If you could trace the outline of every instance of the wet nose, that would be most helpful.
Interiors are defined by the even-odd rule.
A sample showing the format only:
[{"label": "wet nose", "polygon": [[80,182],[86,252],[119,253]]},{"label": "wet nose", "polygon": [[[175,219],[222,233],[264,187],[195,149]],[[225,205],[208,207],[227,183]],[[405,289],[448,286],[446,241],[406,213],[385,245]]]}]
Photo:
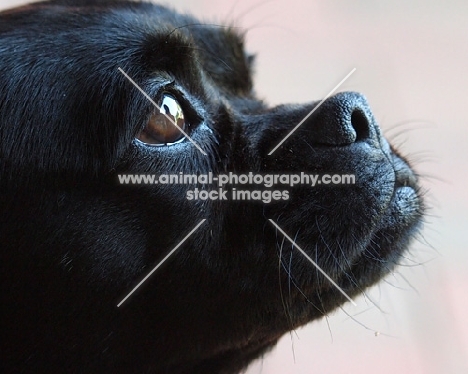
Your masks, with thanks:
[{"label": "wet nose", "polygon": [[372,113],[365,97],[358,93],[352,92],[343,92],[335,95],[325,100],[306,121],[304,125],[308,133],[308,141],[313,144],[319,144],[335,146],[345,146],[357,142],[367,140],[377,135],[373,124],[374,122]]}]

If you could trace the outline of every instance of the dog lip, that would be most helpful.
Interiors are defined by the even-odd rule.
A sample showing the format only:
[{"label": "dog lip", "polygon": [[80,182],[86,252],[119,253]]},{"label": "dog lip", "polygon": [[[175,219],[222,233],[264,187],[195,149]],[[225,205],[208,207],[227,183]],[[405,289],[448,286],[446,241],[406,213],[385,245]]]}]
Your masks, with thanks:
[{"label": "dog lip", "polygon": [[[407,250],[409,245],[409,241],[419,229],[421,223],[424,210],[424,203],[418,191],[415,175],[408,171],[403,173],[399,173],[391,200],[375,229],[367,242],[362,248],[361,255],[357,257],[353,270],[357,272],[363,272],[368,265],[369,254],[376,258],[381,265],[378,270],[368,278],[370,282],[362,285],[365,287],[370,286],[378,281],[381,277],[389,272],[394,265],[396,265],[403,252]],[[343,288],[353,294],[358,290],[350,285],[351,289]],[[362,280],[366,281],[367,277]]]},{"label": "dog lip", "polygon": [[412,226],[418,222],[424,209],[423,201],[419,193],[418,181],[416,176],[411,170],[405,162],[401,159],[401,163],[405,165],[405,168],[396,169],[395,182],[393,194],[389,205],[382,221],[380,229],[386,226],[393,231],[395,229],[394,225],[401,226],[401,227]]},{"label": "dog lip", "polygon": [[394,186],[395,190],[402,187],[410,187],[415,190],[417,190],[418,183],[418,179],[417,177],[404,160],[396,156],[394,159],[393,165],[395,172],[395,184]]},{"label": "dog lip", "polygon": [[410,187],[414,189],[417,189],[417,177],[408,169],[409,170],[400,171],[396,172],[395,185],[395,189],[403,187]]}]

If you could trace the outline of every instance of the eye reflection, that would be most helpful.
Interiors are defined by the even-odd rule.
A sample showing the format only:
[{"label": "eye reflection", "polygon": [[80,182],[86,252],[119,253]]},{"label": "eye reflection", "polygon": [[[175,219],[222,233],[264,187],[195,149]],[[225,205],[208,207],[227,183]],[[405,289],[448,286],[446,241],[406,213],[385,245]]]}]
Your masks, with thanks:
[{"label": "eye reflection", "polygon": [[184,136],[180,129],[186,132],[186,126],[184,113],[179,103],[175,97],[167,93],[164,93],[160,105],[160,109],[155,109],[148,122],[145,128],[138,134],[136,138],[145,144],[156,145],[161,145],[173,143],[181,140]]}]

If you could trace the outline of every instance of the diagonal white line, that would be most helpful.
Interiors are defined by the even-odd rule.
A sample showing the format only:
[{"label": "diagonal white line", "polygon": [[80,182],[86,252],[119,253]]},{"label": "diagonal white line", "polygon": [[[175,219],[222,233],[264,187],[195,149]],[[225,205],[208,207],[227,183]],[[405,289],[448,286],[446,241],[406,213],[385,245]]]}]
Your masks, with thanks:
[{"label": "diagonal white line", "polygon": [[139,282],[137,286],[135,286],[133,290],[125,297],[123,299],[116,307],[120,307],[138,288],[157,270],[175,251],[194,233],[206,220],[207,219],[203,219],[192,231],[185,236],[179,244],[166,255],[163,260],[158,263],[155,268],[148,273],[143,279],[143,280]]},{"label": "diagonal white line", "polygon": [[160,112],[162,114],[186,137],[200,152],[206,156],[207,154],[186,132],[178,126],[177,125],[172,118],[171,118],[165,113],[161,109],[159,105],[140,87],[138,85],[134,80],[119,67],[118,69],[136,88],[155,106]]},{"label": "diagonal white line", "polygon": [[330,91],[328,95],[326,95],[324,99],[321,100],[319,104],[314,107],[311,112],[304,117],[279,143],[279,144],[268,153],[268,156],[270,156],[289,138],[307,119],[322,105],[324,101],[336,91],[354,72],[357,68],[353,68],[351,72],[347,74],[345,78],[344,78]]},{"label": "diagonal white line", "polygon": [[291,242],[293,246],[297,248],[301,253],[304,256],[333,284],[354,306],[358,306],[357,305],[344,291],[321,267],[307,255],[305,251],[299,247],[300,246],[284,232],[272,219],[268,219],[287,239]]}]

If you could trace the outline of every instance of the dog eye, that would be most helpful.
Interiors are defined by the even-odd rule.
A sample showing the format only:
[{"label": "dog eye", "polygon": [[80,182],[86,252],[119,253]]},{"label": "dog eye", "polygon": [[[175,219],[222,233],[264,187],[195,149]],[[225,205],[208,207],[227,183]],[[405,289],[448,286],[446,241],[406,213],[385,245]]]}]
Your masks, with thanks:
[{"label": "dog eye", "polygon": [[144,129],[135,137],[142,142],[151,145],[164,145],[174,143],[182,139],[184,135],[180,130],[186,131],[186,124],[183,111],[178,101],[171,95],[167,93],[164,93],[160,105],[159,104],[160,109],[155,109]]}]

